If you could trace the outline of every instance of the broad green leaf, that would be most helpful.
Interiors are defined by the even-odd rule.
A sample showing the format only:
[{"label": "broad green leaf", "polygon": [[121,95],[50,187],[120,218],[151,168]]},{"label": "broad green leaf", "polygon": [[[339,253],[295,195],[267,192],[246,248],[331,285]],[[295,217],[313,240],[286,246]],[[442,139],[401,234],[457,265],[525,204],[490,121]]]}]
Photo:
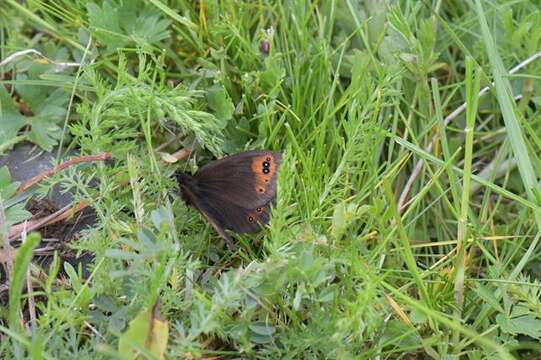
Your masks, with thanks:
[{"label": "broad green leaf", "polygon": [[266,69],[260,73],[259,79],[261,86],[264,90],[264,91],[268,92],[270,97],[275,97],[279,90],[279,86],[285,76],[286,72],[280,59],[274,56],[272,56],[265,60]]},{"label": "broad green leaf", "polygon": [[[24,204],[16,201],[15,204],[7,205],[5,201],[3,204],[5,208],[5,223],[9,226],[21,222],[30,218],[32,214],[26,210]],[[15,195],[18,188],[21,182],[11,182],[11,176],[9,170],[6,165],[0,168],[0,199],[5,200],[10,200]]]},{"label": "broad green leaf", "polygon": [[250,338],[250,340],[252,343],[259,344],[266,344],[272,342],[272,338],[268,336],[254,335],[253,334]]},{"label": "broad green leaf", "polygon": [[65,261],[64,264],[64,269],[70,280],[71,285],[76,292],[77,292],[81,291],[82,285],[82,284],[76,271],[72,265],[69,262]]},{"label": "broad green leaf", "polygon": [[[68,94],[62,89],[58,89],[46,96],[42,90],[39,97],[32,97],[33,92],[29,90],[22,91],[19,95],[24,103],[30,105],[34,116],[23,116],[14,105],[13,100],[7,92],[4,87],[0,87],[0,145],[10,140],[17,135],[22,128],[26,125],[30,125],[30,131],[27,138],[45,150],[50,151],[57,143],[61,135],[61,130],[57,123],[64,119],[68,98]],[[21,89],[37,88],[37,87],[21,87]]]},{"label": "broad green leaf", "polygon": [[87,4],[87,8],[91,29],[95,38],[102,44],[106,46],[108,52],[115,52],[119,47],[123,47],[133,43],[142,43],[152,45],[158,42],[169,38],[170,34],[169,27],[172,22],[168,19],[163,19],[160,13],[157,12],[154,7],[147,6],[141,1],[132,0],[123,2],[120,6],[111,1],[106,1],[98,5],[94,3]]},{"label": "broad green leaf", "polygon": [[20,182],[11,182],[11,176],[9,170],[6,165],[0,168],[0,195],[3,199],[7,199],[13,196],[16,192],[16,191],[20,184]]},{"label": "broad green leaf", "polygon": [[334,238],[337,239],[341,238],[348,227],[356,220],[367,210],[366,206],[359,207],[357,204],[353,203],[341,202],[335,206],[333,214],[332,228],[331,232]]},{"label": "broad green leaf", "polygon": [[24,118],[19,112],[16,108],[9,94],[6,89],[2,86],[0,86],[0,145],[16,136],[19,131],[25,124]]},{"label": "broad green leaf", "polygon": [[31,218],[32,214],[24,208],[24,204],[19,203],[9,207],[9,208],[5,209],[6,223],[10,225],[11,225],[23,222],[23,221]]},{"label": "broad green leaf", "polygon": [[57,123],[63,120],[65,116],[66,112],[66,108],[69,100],[69,96],[67,92],[60,88],[53,91],[41,102],[33,107],[34,112],[39,116],[48,119]]},{"label": "broad green leaf", "polygon": [[135,22],[135,26],[132,31],[133,31],[132,35],[137,39],[143,40],[151,44],[167,39],[170,35],[170,31],[168,29],[172,21],[161,19],[157,14],[149,15],[142,14]]},{"label": "broad green leaf", "polygon": [[250,325],[249,326],[250,330],[256,334],[258,335],[265,336],[272,336],[276,331],[275,327],[269,324],[268,324],[260,322],[258,323],[254,323]]},{"label": "broad green leaf", "polygon": [[138,254],[133,252],[129,252],[117,249],[109,249],[105,251],[105,256],[116,259],[123,260],[132,260],[137,259],[142,257]]},{"label": "broad green leaf", "polygon": [[151,212],[151,219],[153,223],[153,224],[157,230],[160,230],[163,224],[167,225],[171,223],[172,223],[173,219],[172,220],[172,215],[167,208],[163,207],[159,207],[161,208],[156,209]]},{"label": "broad green leaf", "polygon": [[119,13],[110,1],[105,1],[101,7],[93,3],[88,3],[87,6],[88,17],[92,32],[93,35],[96,40],[107,47],[110,52],[111,52],[118,48],[125,46],[128,39],[122,36],[122,31],[120,27]]},{"label": "broad green leaf", "polygon": [[42,148],[47,151],[51,151],[58,142],[60,138],[61,134],[61,128],[53,122],[43,117],[32,117],[26,122],[31,125],[31,130],[29,134],[28,139]]},{"label": "broad green leaf", "polygon": [[222,128],[226,126],[227,120],[231,119],[235,109],[231,99],[228,94],[224,87],[220,85],[214,85],[208,89],[207,95],[207,99],[209,107],[215,112],[215,116],[220,120],[222,120]]},{"label": "broad green leaf", "polygon": [[523,316],[511,318],[508,317],[503,314],[498,314],[496,317],[496,322],[500,327],[502,331],[506,333],[515,335],[520,334],[526,335],[539,340],[541,339],[541,320],[538,319],[530,315]]}]

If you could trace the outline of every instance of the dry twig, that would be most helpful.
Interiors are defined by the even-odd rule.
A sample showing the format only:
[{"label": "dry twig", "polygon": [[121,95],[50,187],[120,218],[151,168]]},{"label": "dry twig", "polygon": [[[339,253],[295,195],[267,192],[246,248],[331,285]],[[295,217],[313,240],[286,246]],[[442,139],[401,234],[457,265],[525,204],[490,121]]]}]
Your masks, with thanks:
[{"label": "dry twig", "polygon": [[62,163],[37,175],[25,182],[17,189],[17,193],[21,193],[38,183],[42,180],[64,169],[79,163],[91,162],[96,161],[103,161],[111,159],[112,155],[106,152],[93,155],[89,155],[73,158]]},{"label": "dry twig", "polygon": [[87,207],[89,204],[83,201],[74,206],[68,205],[49,215],[35,220],[27,221],[24,223],[15,225],[11,227],[8,237],[9,241],[17,240],[22,234],[26,227],[26,231],[30,231],[35,230],[44,226],[50,225],[59,222],[68,218]]}]

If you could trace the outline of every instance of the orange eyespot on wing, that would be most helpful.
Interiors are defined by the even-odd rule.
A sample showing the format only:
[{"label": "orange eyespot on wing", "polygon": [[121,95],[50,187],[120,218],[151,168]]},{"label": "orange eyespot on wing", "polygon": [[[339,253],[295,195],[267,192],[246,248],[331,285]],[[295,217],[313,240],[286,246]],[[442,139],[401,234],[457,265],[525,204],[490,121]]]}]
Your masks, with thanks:
[{"label": "orange eyespot on wing", "polygon": [[242,232],[253,232],[259,230],[261,226],[267,224],[270,219],[270,208],[271,204],[270,203],[263,206],[250,210],[246,213],[245,218],[247,222],[242,228]]},{"label": "orange eyespot on wing", "polygon": [[252,158],[251,169],[254,176],[255,182],[254,180],[255,191],[259,194],[265,194],[269,189],[272,180],[275,176],[279,165],[274,157],[269,155],[260,155]]}]

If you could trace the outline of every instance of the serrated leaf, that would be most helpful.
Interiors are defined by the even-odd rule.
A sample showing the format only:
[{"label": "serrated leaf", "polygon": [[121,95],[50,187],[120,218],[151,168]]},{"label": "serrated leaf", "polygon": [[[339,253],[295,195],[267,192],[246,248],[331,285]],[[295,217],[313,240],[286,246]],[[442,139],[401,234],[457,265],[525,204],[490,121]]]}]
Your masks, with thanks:
[{"label": "serrated leaf", "polygon": [[132,1],[122,2],[120,6],[109,1],[102,2],[101,6],[94,3],[87,4],[87,9],[89,16],[89,20],[94,37],[101,43],[106,46],[109,53],[115,51],[120,47],[124,47],[133,42],[140,43],[154,44],[170,37],[169,27],[172,22],[168,19],[163,19],[162,14],[158,12],[152,7],[144,6],[144,2]]},{"label": "serrated leaf", "polygon": [[527,307],[523,306],[517,305],[513,307],[510,317],[513,318],[521,317],[522,316],[528,315],[530,314],[530,310]]},{"label": "serrated leaf", "polygon": [[88,3],[87,6],[88,19],[91,26],[92,33],[96,40],[104,45],[111,51],[124,46],[127,42],[126,38],[122,36],[119,17],[119,13],[113,5],[109,1],[105,1],[101,7],[93,3]]},{"label": "serrated leaf", "polygon": [[[11,182],[11,176],[9,170],[6,165],[2,167],[0,167],[0,199],[6,200],[10,199],[15,195],[18,188],[21,182]],[[20,203],[16,203],[8,206],[4,202],[5,210],[5,222],[7,226],[19,223],[30,218],[33,215],[25,209],[24,204]]]},{"label": "serrated leaf", "polygon": [[60,127],[56,124],[63,119],[66,111],[65,105],[68,100],[68,96],[63,89],[58,89],[52,92],[49,96],[44,95],[42,90],[39,96],[33,97],[34,92],[27,90],[22,90],[30,87],[21,87],[21,100],[30,105],[34,116],[23,116],[14,105],[13,100],[7,92],[4,87],[0,87],[0,144],[9,140],[16,136],[21,129],[26,125],[30,125],[30,131],[27,138],[48,152],[56,145],[61,135]]},{"label": "serrated leaf", "polygon": [[113,313],[109,318],[109,322],[107,327],[109,332],[114,333],[118,333],[125,329],[127,320],[126,318],[127,316],[127,309],[126,307],[122,307],[121,309]]},{"label": "serrated leaf", "polygon": [[64,89],[57,89],[47,96],[45,100],[36,105],[33,109],[37,116],[45,118],[49,120],[57,123],[63,120],[66,113],[66,107],[69,100],[69,94],[64,91]]},{"label": "serrated leaf", "polygon": [[161,41],[165,39],[169,38],[170,34],[168,28],[171,22],[168,20],[161,19],[159,15],[147,15],[143,14],[136,20],[132,35],[137,39],[141,39],[151,44]]},{"label": "serrated leaf", "polygon": [[8,199],[15,195],[18,188],[20,184],[20,182],[13,182],[3,187],[1,185],[0,188],[0,194],[4,199]]},{"label": "serrated leaf", "polygon": [[427,322],[428,318],[428,316],[423,312],[417,309],[413,308],[409,313],[409,318],[413,324],[423,324]]},{"label": "serrated leaf", "polygon": [[530,315],[517,317],[513,318],[509,318],[503,314],[498,314],[496,318],[496,322],[500,327],[502,331],[506,333],[515,335],[520,334],[526,335],[536,339],[541,339],[541,320],[538,319]]},{"label": "serrated leaf", "polygon": [[47,151],[51,151],[58,142],[61,135],[61,128],[53,122],[50,121],[45,118],[41,117],[34,117],[27,123],[31,124],[31,130],[29,134],[28,139],[39,146],[43,149]]},{"label": "serrated leaf", "polygon": [[[31,64],[27,70],[28,74],[26,73],[18,73],[16,79],[21,82],[14,85],[16,93],[23,99],[25,104],[29,106],[35,114],[40,103],[44,102],[47,97],[47,91],[43,91],[43,88],[40,86],[25,84],[24,81],[29,80],[33,80],[39,76],[40,69],[42,72],[46,70],[48,66],[41,65],[37,65]],[[31,76],[36,74],[36,77]]]},{"label": "serrated leaf", "polygon": [[152,309],[142,311],[134,320],[130,321],[128,330],[122,334],[119,340],[118,350],[118,354],[121,359],[130,360],[140,358],[140,354],[149,354],[159,359],[163,359],[167,344],[169,332],[167,321],[164,320],[159,311],[159,303],[156,303]]}]

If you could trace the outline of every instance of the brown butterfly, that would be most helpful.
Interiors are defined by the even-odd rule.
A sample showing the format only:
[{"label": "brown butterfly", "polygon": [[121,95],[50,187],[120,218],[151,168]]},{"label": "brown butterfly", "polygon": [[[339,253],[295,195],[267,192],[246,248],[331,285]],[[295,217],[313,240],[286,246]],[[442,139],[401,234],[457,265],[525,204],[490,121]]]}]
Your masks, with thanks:
[{"label": "brown butterfly", "polygon": [[266,224],[270,219],[270,207],[274,203],[276,192],[276,176],[283,156],[279,153],[268,151],[246,151],[211,162],[203,167],[194,176],[179,171],[174,174],[179,184],[182,198],[185,202],[199,210],[234,252],[236,249],[236,245],[226,229],[239,233],[257,232],[262,224]]}]

